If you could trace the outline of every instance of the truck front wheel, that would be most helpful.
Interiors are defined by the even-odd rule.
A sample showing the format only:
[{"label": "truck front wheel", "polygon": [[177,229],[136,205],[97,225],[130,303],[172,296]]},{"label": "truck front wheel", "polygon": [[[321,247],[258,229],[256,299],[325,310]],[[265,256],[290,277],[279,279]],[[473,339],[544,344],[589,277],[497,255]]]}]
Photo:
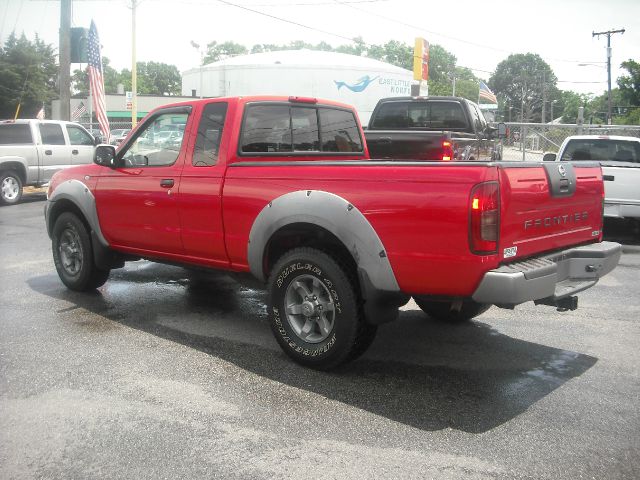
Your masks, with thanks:
[{"label": "truck front wheel", "polygon": [[9,205],[13,205],[18,203],[22,197],[23,187],[20,177],[16,172],[10,170],[8,171],[4,171],[0,173],[0,204]]},{"label": "truck front wheel", "polygon": [[361,301],[354,280],[350,277],[348,270],[332,257],[322,251],[305,247],[292,250],[281,257],[273,268],[268,281],[268,311],[272,330],[279,344],[286,354],[299,364],[316,369],[327,370],[354,359],[365,351],[375,337],[376,327],[365,322]]},{"label": "truck front wheel", "polygon": [[478,303],[472,300],[464,300],[459,303],[451,301],[429,301],[414,297],[414,300],[424,313],[437,320],[452,323],[459,323],[467,321],[487,311],[492,306],[489,304]]},{"label": "truck front wheel", "polygon": [[92,246],[87,227],[74,213],[64,212],[56,219],[52,233],[52,247],[54,263],[61,280],[69,289],[77,291],[90,291],[102,286],[106,281],[109,275],[109,270],[98,269],[94,262]]}]

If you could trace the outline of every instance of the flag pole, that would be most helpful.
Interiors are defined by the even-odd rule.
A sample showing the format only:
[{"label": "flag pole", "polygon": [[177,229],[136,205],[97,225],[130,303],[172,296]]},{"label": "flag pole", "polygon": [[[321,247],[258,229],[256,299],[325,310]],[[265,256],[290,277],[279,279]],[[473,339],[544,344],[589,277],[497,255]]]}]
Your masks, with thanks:
[{"label": "flag pole", "polygon": [[93,130],[93,101],[92,94],[91,83],[89,80],[89,85],[87,101],[88,102],[89,114],[89,122],[90,130]]}]

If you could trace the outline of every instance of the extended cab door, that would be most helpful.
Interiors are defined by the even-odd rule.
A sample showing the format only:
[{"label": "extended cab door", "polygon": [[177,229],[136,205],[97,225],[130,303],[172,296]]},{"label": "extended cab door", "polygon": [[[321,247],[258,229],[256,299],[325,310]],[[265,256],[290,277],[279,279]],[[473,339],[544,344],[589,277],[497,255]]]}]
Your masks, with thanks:
[{"label": "extended cab door", "polygon": [[193,113],[196,119],[200,115],[197,128],[193,129],[196,133],[192,155],[186,157],[181,179],[179,206],[182,228],[182,238],[186,256],[198,258],[212,266],[224,266],[229,264],[225,248],[222,215],[222,188],[226,164],[218,160],[225,158],[228,145],[228,134],[223,137],[225,121],[227,116],[228,102],[214,101],[199,106],[201,110]]},{"label": "extended cab door", "polygon": [[38,154],[40,161],[40,170],[39,181],[42,183],[49,182],[54,173],[61,169],[71,165],[71,148],[66,142],[61,125],[57,123],[39,122],[38,127],[41,141],[38,147]]},{"label": "extended cab door", "polygon": [[182,136],[168,140],[164,132],[175,131],[178,126],[189,128],[188,122],[191,110],[189,105],[158,110],[150,116],[118,154],[115,168],[104,168],[97,182],[96,191],[96,203],[101,228],[105,237],[112,245],[125,250],[160,254],[166,256],[183,254],[177,202],[180,185],[180,174],[183,166],[186,146]]}]

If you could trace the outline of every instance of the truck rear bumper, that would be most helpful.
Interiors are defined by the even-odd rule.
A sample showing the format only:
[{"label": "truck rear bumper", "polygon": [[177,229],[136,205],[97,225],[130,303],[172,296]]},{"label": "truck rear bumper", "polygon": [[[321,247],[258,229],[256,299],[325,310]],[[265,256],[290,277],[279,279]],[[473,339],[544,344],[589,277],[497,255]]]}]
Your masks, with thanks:
[{"label": "truck rear bumper", "polygon": [[610,272],[618,264],[621,253],[621,245],[613,242],[601,242],[601,243],[574,248],[502,266],[486,273],[472,297],[477,302],[509,307],[531,300],[545,300],[552,303],[572,295],[595,285],[600,278]]},{"label": "truck rear bumper", "polygon": [[605,199],[604,214],[605,217],[623,218],[640,218],[640,202],[636,203],[628,203],[608,202]]}]

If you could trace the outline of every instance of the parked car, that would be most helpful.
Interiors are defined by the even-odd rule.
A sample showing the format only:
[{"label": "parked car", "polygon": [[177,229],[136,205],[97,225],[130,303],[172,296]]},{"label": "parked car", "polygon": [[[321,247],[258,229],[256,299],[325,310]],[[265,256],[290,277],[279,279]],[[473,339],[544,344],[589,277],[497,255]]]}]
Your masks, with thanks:
[{"label": "parked car", "polygon": [[28,119],[0,122],[0,204],[10,205],[20,202],[24,186],[39,186],[46,185],[54,173],[61,169],[75,165],[91,163],[93,159],[95,139],[80,124],[61,121]]},{"label": "parked car", "polygon": [[124,140],[131,130],[132,129],[115,129],[111,131],[111,139],[110,144],[115,146],[119,146],[122,141]]},{"label": "parked car", "polygon": [[621,136],[570,136],[563,142],[557,153],[546,153],[543,158],[546,161],[562,161],[579,162],[598,161],[602,167],[605,192],[604,217],[628,218],[640,225],[640,138]]},{"label": "parked car", "polygon": [[[453,322],[469,320],[495,305],[509,309],[528,300],[565,310],[578,308],[576,293],[589,288],[618,264],[622,246],[612,242],[601,242],[603,183],[598,164],[577,165],[569,174],[572,192],[563,192],[561,179],[549,174],[554,164],[507,162],[387,162],[370,160],[355,109],[340,103],[309,98],[256,96],[195,100],[157,108],[142,121],[119,149],[109,145],[97,146],[95,163],[56,173],[49,188],[44,220],[51,238],[54,263],[61,281],[71,290],[90,291],[106,283],[110,270],[138,258],[251,275],[269,289],[267,312],[274,336],[286,354],[301,364],[318,369],[330,369],[361,355],[373,341],[378,324],[396,320],[399,307],[412,298],[431,317]],[[140,144],[165,122],[178,118],[186,124],[184,139],[177,149]]]}]

